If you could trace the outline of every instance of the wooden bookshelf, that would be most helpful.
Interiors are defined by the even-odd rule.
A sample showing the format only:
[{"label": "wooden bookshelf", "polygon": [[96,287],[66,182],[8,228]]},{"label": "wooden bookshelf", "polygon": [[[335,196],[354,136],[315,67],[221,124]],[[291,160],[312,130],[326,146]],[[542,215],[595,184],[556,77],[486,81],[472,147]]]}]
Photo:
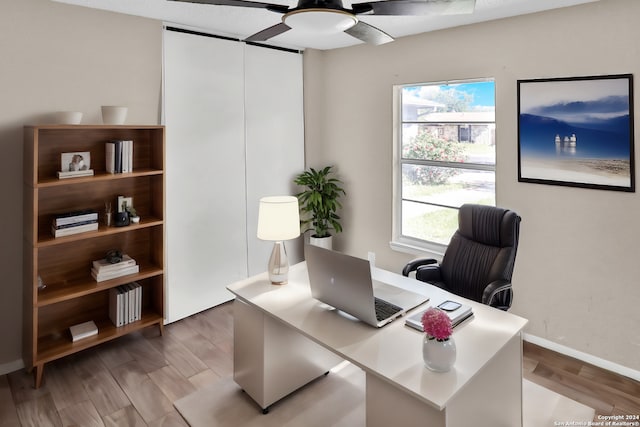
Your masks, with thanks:
[{"label": "wooden bookshelf", "polygon": [[[52,125],[48,126],[25,126],[24,131],[24,320],[23,357],[28,370],[33,370],[35,387],[40,388],[46,363],[147,327],[156,325],[163,333],[164,301],[165,132],[163,126]],[[142,318],[137,321],[117,328],[109,319],[109,289],[134,281],[142,285]],[[139,273],[97,283],[90,274],[92,261],[103,258],[108,251],[116,248],[134,258],[140,266]],[[51,223],[56,214],[91,208],[99,213],[99,230],[55,238],[51,234]],[[133,140],[133,173],[110,174],[105,171],[105,142],[116,139]],[[140,223],[122,227],[106,226],[104,222],[104,202],[111,202],[115,212],[117,195],[132,196],[134,205],[142,219]],[[60,154],[70,152],[90,152],[93,176],[59,179],[56,174],[60,169]],[[72,342],[69,327],[92,319],[98,327],[98,335]],[[38,287],[39,275],[46,286],[43,290]]]}]

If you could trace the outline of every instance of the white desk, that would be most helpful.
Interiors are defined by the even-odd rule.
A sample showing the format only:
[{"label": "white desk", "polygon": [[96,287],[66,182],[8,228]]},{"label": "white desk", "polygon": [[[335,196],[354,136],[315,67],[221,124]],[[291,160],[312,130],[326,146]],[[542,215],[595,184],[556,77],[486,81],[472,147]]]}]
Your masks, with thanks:
[{"label": "white desk", "polygon": [[528,320],[448,293],[440,289],[397,274],[378,269],[373,272],[374,279],[427,295],[432,300],[410,313],[449,298],[471,305],[475,315],[456,328],[453,335],[457,348],[457,361],[449,373],[434,373],[424,367],[421,350],[423,334],[404,325],[404,319],[400,318],[378,330],[341,315],[311,297],[305,262],[290,267],[289,284],[281,286],[271,285],[265,273],[230,285],[228,289],[237,296],[234,308],[234,380],[264,409],[273,403],[324,373],[344,359],[360,367],[366,374],[366,412],[367,426],[399,425],[406,426],[522,426],[522,349],[521,332]]}]

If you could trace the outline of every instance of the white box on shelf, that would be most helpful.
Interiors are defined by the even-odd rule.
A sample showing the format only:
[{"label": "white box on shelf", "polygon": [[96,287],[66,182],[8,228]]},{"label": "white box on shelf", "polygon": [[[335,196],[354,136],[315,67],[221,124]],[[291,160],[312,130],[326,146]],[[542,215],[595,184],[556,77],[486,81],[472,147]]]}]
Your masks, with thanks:
[{"label": "white box on shelf", "polygon": [[97,335],[98,329],[94,321],[88,321],[83,323],[72,326],[69,328],[72,337],[72,341],[75,342],[82,339],[92,336]]}]

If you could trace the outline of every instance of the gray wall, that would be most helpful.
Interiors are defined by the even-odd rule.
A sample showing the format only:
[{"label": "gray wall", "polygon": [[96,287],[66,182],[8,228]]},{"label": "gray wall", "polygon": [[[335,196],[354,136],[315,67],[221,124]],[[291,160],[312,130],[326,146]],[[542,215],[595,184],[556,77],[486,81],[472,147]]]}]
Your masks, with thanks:
[{"label": "gray wall", "polygon": [[157,124],[159,120],[161,77],[161,39],[162,23],[156,21],[61,4],[45,0],[22,0],[17,1],[3,1],[0,10],[0,149],[0,180],[2,187],[0,266],[0,373],[4,373],[21,367],[22,301],[22,131],[24,124],[46,124],[52,122],[52,113],[56,111],[80,111],[84,113],[83,124],[101,124],[100,105],[127,105],[129,109],[127,124]]},{"label": "gray wall", "polygon": [[331,51],[305,51],[306,155],[310,166],[335,164],[346,185],[343,233],[335,239],[335,248],[363,257],[370,251],[376,251],[378,266],[399,272],[410,256],[390,250],[392,212],[392,85],[397,84],[488,77],[494,77],[496,84],[497,167],[497,200],[499,205],[514,209],[522,216],[521,239],[514,277],[515,299],[512,312],[530,320],[526,333],[640,371],[640,297],[638,252],[640,199],[639,194],[517,183],[517,79],[632,73],[640,77],[639,28],[640,4],[637,0],[603,0],[596,3],[409,37],[378,47],[360,46]]}]

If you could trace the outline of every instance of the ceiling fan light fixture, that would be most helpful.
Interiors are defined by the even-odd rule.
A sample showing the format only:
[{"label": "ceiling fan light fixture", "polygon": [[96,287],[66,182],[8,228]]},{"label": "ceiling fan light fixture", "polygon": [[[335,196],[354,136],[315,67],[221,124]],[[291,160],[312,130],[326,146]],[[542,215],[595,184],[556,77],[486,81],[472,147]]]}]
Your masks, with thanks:
[{"label": "ceiling fan light fixture", "polygon": [[327,34],[343,32],[357,24],[358,20],[355,16],[345,11],[337,10],[312,8],[292,11],[284,15],[282,19],[285,24],[293,29],[298,30],[315,33],[322,33]]}]

